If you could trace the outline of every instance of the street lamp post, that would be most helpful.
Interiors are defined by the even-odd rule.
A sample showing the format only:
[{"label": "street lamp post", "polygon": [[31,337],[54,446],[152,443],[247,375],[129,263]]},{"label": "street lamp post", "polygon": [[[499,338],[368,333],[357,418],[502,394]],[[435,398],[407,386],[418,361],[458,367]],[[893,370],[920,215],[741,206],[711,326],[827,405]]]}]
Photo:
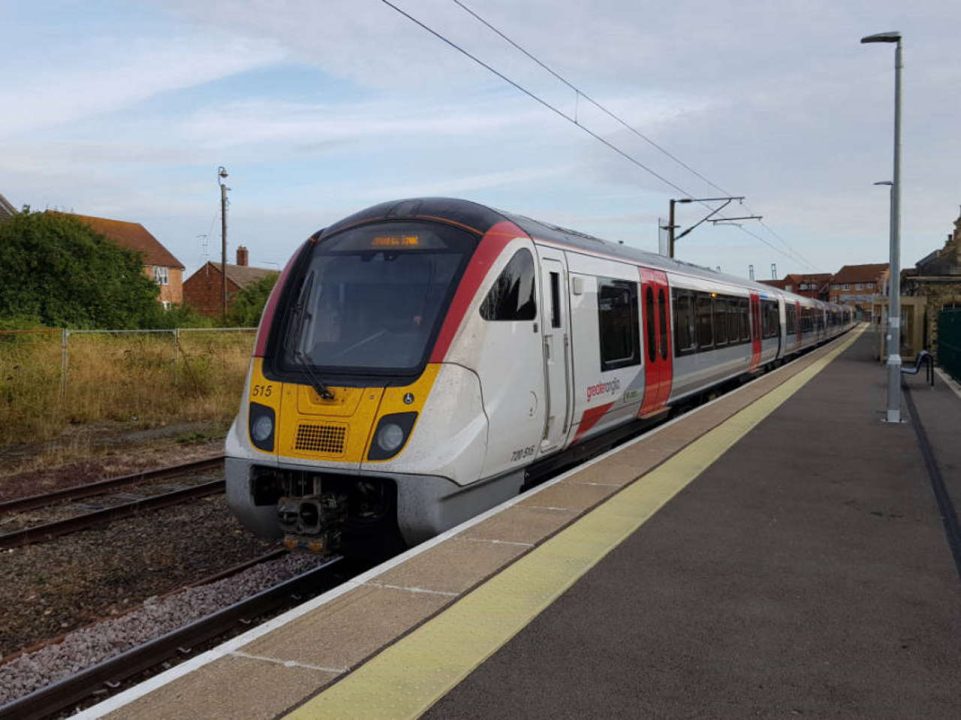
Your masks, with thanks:
[{"label": "street lamp post", "polygon": [[901,336],[900,321],[900,203],[901,187],[900,176],[901,154],[901,98],[902,40],[900,32],[886,32],[863,37],[860,43],[895,43],[895,99],[893,176],[891,185],[889,315],[886,342],[888,353],[887,361],[888,379],[886,421],[892,423],[899,423],[901,419],[901,372],[900,340]]}]

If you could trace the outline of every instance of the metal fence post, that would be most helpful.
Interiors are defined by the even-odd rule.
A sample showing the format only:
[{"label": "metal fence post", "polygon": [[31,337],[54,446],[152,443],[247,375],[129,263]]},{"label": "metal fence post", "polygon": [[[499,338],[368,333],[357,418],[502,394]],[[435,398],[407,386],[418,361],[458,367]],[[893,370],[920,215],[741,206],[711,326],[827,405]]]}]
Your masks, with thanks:
[{"label": "metal fence post", "polygon": [[68,344],[70,331],[64,327],[61,334],[61,362],[60,385],[60,400],[64,401],[66,392],[69,361],[69,349]]}]

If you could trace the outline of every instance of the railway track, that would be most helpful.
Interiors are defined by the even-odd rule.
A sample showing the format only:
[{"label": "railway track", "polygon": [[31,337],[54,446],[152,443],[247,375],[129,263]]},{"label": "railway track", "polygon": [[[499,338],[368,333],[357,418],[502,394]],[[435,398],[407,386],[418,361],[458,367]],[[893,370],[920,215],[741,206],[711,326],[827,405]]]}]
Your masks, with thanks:
[{"label": "railway track", "polygon": [[216,638],[223,636],[263,615],[276,612],[302,602],[304,596],[326,591],[345,579],[341,573],[345,565],[343,558],[336,555],[323,564],[141,645],[126,651],[0,707],[0,720],[40,720],[69,710],[105,689],[117,689],[119,685]]},{"label": "railway track", "polygon": [[[25,527],[0,535],[0,549],[18,547],[48,540],[143,512],[171,506],[190,500],[224,492],[225,484],[223,478],[110,505],[101,509],[84,512],[63,519]],[[14,499],[0,504],[0,517],[34,510],[51,508],[63,503],[108,495],[133,486],[214,470],[223,467],[223,455],[213,458],[141,472],[88,484],[59,490],[49,493]]]}]

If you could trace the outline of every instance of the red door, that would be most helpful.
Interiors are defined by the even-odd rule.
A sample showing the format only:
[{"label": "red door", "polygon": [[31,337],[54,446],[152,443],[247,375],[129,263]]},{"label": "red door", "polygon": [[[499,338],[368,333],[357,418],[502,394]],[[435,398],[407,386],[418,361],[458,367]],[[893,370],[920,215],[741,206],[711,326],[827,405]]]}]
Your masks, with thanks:
[{"label": "red door", "polygon": [[761,352],[761,308],[760,299],[758,293],[750,293],[752,355],[749,370],[753,371],[757,368],[760,362]]},{"label": "red door", "polygon": [[645,353],[644,362],[645,381],[643,398],[638,416],[645,417],[658,413],[664,409],[670,395],[672,380],[672,368],[670,294],[666,273],[662,271],[639,268],[641,283],[641,303]]}]

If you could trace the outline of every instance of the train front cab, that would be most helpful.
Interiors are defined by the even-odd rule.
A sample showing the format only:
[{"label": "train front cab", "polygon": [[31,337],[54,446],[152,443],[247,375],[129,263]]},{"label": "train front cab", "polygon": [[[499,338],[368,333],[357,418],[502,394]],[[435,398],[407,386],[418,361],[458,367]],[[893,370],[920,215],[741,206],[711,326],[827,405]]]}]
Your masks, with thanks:
[{"label": "train front cab", "polygon": [[[510,238],[473,233],[452,224],[409,221],[367,223],[305,244],[285,270],[265,310],[241,410],[226,440],[228,496],[232,509],[248,527],[265,536],[286,536],[289,542],[324,552],[340,545],[346,534],[390,534],[400,513],[422,527],[435,525],[429,496],[441,496],[453,484],[478,476],[484,461],[488,430],[477,373],[444,358],[487,270],[470,262],[486,243],[504,247]],[[497,251],[487,260],[500,260]]]}]

